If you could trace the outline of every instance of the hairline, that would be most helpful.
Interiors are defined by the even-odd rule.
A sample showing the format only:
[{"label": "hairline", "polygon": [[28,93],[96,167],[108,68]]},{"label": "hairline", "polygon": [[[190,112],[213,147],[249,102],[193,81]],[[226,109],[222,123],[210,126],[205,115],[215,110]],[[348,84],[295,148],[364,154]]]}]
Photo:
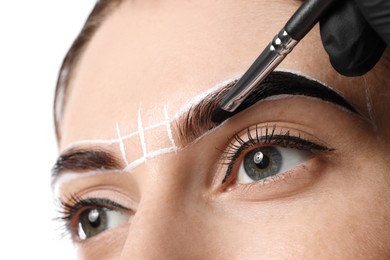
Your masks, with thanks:
[{"label": "hairline", "polygon": [[61,120],[66,102],[67,93],[69,92],[69,87],[72,77],[75,73],[78,64],[83,54],[89,43],[106,18],[115,10],[119,7],[123,0],[98,0],[93,8],[80,32],[72,44],[65,57],[60,68],[56,85],[53,109],[54,113],[54,122],[57,141],[59,141],[61,137]]}]

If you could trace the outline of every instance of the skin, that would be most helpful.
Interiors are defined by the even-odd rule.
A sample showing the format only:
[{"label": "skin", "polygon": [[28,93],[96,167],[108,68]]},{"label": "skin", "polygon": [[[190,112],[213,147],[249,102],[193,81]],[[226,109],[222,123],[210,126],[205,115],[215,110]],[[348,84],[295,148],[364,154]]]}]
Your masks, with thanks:
[{"label": "skin", "polygon": [[[360,111],[362,118],[329,103],[302,97],[264,101],[241,113],[194,143],[183,146],[173,132],[178,151],[150,159],[129,173],[112,173],[76,178],[62,184],[59,189],[59,198],[64,201],[73,193],[83,198],[104,197],[132,209],[129,223],[111,229],[84,241],[75,239],[80,259],[330,259],[384,259],[390,257],[390,165],[389,161],[390,141],[389,93],[385,76],[387,72],[383,61],[364,77],[346,78],[336,73],[329,63],[320,41],[318,28],[314,28],[278,68],[298,71],[324,82],[336,89]],[[298,6],[300,1],[173,1],[160,1],[126,1],[107,18],[85,51],[70,84],[70,90],[62,121],[62,138],[59,142],[60,153],[75,142],[85,140],[117,138],[116,127],[117,123],[122,135],[138,130],[138,112],[145,127],[164,121],[163,106],[171,118],[193,97],[224,80],[243,73]],[[234,182],[221,184],[227,168],[218,162],[236,132],[245,138],[245,129],[257,124],[264,127],[275,124],[277,132],[287,128],[294,135],[300,134],[309,140],[333,149],[333,152],[321,153],[290,170],[286,175],[275,180],[245,185]],[[165,130],[145,133],[148,151],[170,146],[170,141]],[[127,160],[132,161],[143,155],[140,140],[134,137],[124,142]],[[101,145],[100,148],[110,152],[122,162],[122,154],[118,145]],[[88,149],[95,147],[84,145]]]}]

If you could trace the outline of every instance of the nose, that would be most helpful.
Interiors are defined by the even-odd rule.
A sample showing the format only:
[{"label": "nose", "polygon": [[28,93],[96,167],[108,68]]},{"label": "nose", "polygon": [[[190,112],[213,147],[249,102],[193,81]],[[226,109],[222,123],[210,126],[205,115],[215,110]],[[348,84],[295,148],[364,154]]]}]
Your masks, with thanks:
[{"label": "nose", "polygon": [[202,222],[199,218],[192,216],[184,210],[181,213],[176,206],[172,207],[162,204],[155,206],[147,206],[140,210],[134,218],[130,226],[127,239],[122,251],[121,259],[205,259],[199,254],[199,248],[206,247],[199,238],[202,237]]},{"label": "nose", "polygon": [[121,255],[121,259],[205,259],[210,251],[210,244],[207,238],[211,231],[212,227],[208,217],[207,204],[197,188],[190,184],[192,181],[188,179],[184,179],[182,170],[180,176],[173,173],[179,171],[171,168],[169,173],[164,170],[159,170],[159,172],[143,172],[143,174],[150,174],[156,177],[142,188],[142,197],[136,213],[132,219],[130,224],[126,241],[122,249]]}]

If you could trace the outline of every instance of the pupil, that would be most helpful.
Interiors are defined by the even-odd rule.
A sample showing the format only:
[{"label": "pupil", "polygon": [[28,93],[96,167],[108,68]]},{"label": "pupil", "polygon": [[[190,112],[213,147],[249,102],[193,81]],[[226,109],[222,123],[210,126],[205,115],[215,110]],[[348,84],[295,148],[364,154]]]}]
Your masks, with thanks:
[{"label": "pupil", "polygon": [[261,152],[257,152],[254,156],[254,158],[253,160],[256,166],[257,167],[261,169],[265,169],[269,166],[270,162],[270,161],[269,157],[265,155]]},{"label": "pupil", "polygon": [[92,227],[97,228],[100,224],[100,214],[98,210],[96,209],[94,209],[89,212],[88,217],[89,222]]},{"label": "pupil", "polygon": [[261,147],[254,149],[250,152],[244,157],[243,165],[246,175],[252,180],[261,180],[270,176],[272,176],[278,173],[282,166],[283,158],[279,151],[274,147]]}]

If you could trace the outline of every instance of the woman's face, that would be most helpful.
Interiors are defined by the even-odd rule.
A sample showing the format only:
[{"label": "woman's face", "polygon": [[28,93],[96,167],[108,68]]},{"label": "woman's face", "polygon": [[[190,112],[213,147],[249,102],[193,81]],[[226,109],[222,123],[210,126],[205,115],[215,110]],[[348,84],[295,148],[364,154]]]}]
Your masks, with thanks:
[{"label": "woman's face", "polygon": [[[214,101],[203,94],[218,84],[209,94],[213,95],[244,73],[301,2],[284,0],[266,1],[166,1],[126,1],[105,20],[84,52],[70,83],[70,90],[62,119],[60,149],[62,156],[57,164],[55,186],[58,197],[65,205],[66,220],[78,247],[80,258],[103,259],[309,259],[317,258],[378,259],[390,258],[390,141],[389,92],[384,80],[386,71],[381,64],[364,77],[348,78],[339,75],[332,68],[320,42],[318,28],[314,29],[279,66],[279,70],[295,73],[279,73],[281,82],[290,88],[318,84],[302,75],[325,83],[333,89],[330,94],[321,87],[313,92],[290,95],[281,88],[273,95],[262,100],[215,128],[211,123],[205,105]],[[357,112],[338,102],[334,90],[354,106]]]}]

